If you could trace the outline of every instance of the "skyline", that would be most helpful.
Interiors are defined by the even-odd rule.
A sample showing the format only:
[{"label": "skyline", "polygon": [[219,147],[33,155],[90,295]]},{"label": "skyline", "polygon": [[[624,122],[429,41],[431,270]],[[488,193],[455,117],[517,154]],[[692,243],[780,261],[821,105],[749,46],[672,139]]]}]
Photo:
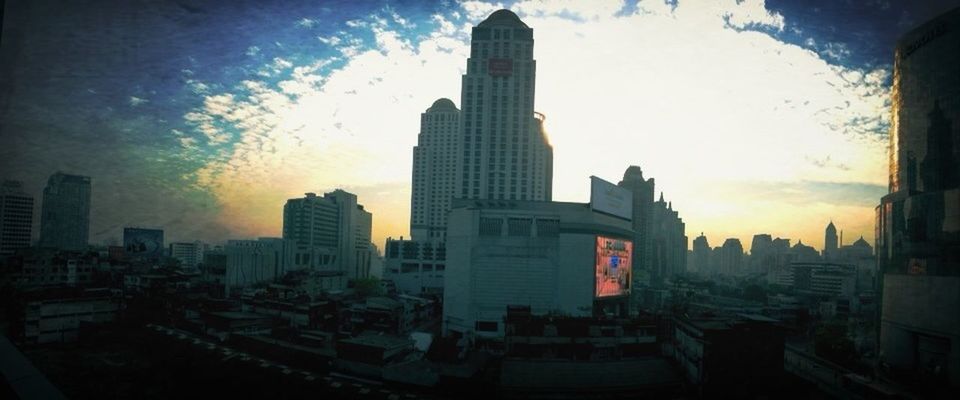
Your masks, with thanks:
[{"label": "skyline", "polygon": [[[118,38],[119,44],[139,43],[134,49],[111,60],[141,73],[117,76],[134,80],[176,81],[172,85],[140,83],[121,89],[89,56],[74,70],[28,71],[46,50],[29,48],[43,33],[24,31],[14,3],[8,8],[3,37],[3,57],[15,61],[3,67],[2,178],[22,180],[35,199],[46,178],[56,170],[93,176],[92,242],[118,237],[123,226],[163,226],[175,240],[279,236],[283,203],[306,192],[351,191],[374,215],[374,242],[379,248],[386,236],[408,237],[411,149],[416,143],[418,115],[441,96],[459,102],[459,74],[464,73],[470,28],[497,8],[512,8],[536,32],[539,87],[535,110],[546,114],[547,133],[555,152],[554,200],[585,201],[589,192],[586,176],[595,175],[615,182],[629,165],[639,165],[685,220],[690,241],[703,231],[714,247],[733,236],[746,245],[754,233],[768,233],[823,248],[823,229],[831,219],[851,243],[862,234],[872,244],[875,200],[886,193],[889,75],[893,49],[852,48],[842,41],[818,40],[816,27],[800,25],[805,15],[758,1],[717,3],[714,9],[645,1],[637,6],[600,9],[579,3],[564,7],[535,3],[494,5],[478,2],[441,5],[424,13],[415,4],[391,3],[354,19],[335,6],[287,22],[278,17],[274,44],[256,35],[229,45],[223,60],[204,64],[200,53],[171,53],[186,66],[161,65],[140,43],[151,39],[146,28],[123,30],[135,39]],[[160,13],[185,26],[202,8],[159,2],[142,2],[169,13]],[[651,40],[618,44],[623,35]],[[235,6],[252,15],[258,10],[249,4]],[[889,38],[914,27],[906,21]],[[596,131],[605,132],[606,143],[595,143]],[[648,74],[623,81],[635,69]],[[581,57],[569,57],[571,47],[584,52]],[[139,19],[135,4],[125,11]],[[114,45],[99,54],[109,59]],[[336,21],[332,34],[324,25]],[[290,16],[306,8],[291,7]],[[377,122],[370,112],[384,114]],[[884,2],[870,3],[883,11]]]}]

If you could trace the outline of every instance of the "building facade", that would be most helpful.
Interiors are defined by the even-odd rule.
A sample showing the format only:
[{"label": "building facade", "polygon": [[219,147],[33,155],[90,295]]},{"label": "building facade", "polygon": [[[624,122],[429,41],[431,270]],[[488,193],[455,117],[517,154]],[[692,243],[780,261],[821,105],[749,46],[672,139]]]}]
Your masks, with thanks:
[{"label": "building facade", "polygon": [[169,247],[170,258],[171,257],[179,261],[181,268],[192,270],[197,268],[197,266],[203,262],[204,252],[206,249],[206,245],[200,241],[196,241],[192,242],[179,242],[171,243]]},{"label": "building facade", "polygon": [[879,266],[883,274],[881,287],[880,350],[881,365],[894,377],[906,382],[915,382],[917,387],[960,386],[960,146],[960,47],[960,9],[954,9],[906,33],[898,42],[894,62],[890,140],[889,194],[883,197],[877,209],[877,254]]},{"label": "building facade", "polygon": [[34,197],[24,193],[22,181],[4,181],[0,186],[0,258],[12,255],[19,249],[30,247],[32,230]]},{"label": "building facade", "polygon": [[471,199],[550,200],[552,196],[553,153],[544,130],[544,117],[534,111],[536,63],[533,57],[533,31],[510,10],[498,10],[472,29],[470,56],[467,61],[466,72],[462,77],[461,97],[462,151],[459,177],[454,197]]},{"label": "building facade", "polygon": [[577,317],[588,317],[596,315],[627,315],[629,309],[630,279],[633,231],[630,220],[595,211],[588,204],[528,201],[483,201],[458,199],[451,210],[447,244],[447,261],[444,285],[443,334],[471,338],[503,338],[504,322],[508,306],[529,307],[533,315],[556,314]]},{"label": "building facade", "polygon": [[461,160],[460,112],[451,100],[444,98],[438,100],[421,115],[421,126],[417,144],[413,152],[413,165],[410,232],[414,241],[443,240],[445,236],[447,211],[449,211],[451,199],[456,196],[455,192],[458,180],[458,164]]},{"label": "building facade", "polygon": [[435,294],[442,295],[446,265],[446,244],[442,241],[425,241],[405,240],[401,237],[398,241],[388,237],[386,244],[385,261],[385,267],[382,279],[392,281],[398,292],[408,294]]},{"label": "building facade", "polygon": [[294,267],[291,261],[293,250],[292,243],[284,239],[276,238],[260,238],[256,240],[229,240],[224,248],[226,265],[225,270],[224,282],[225,295],[229,296],[239,290],[255,285],[275,281],[283,276],[286,272]]},{"label": "building facade", "polygon": [[40,246],[68,250],[81,250],[87,247],[89,235],[91,196],[91,178],[86,176],[70,175],[58,172],[50,176],[43,192],[41,216]]},{"label": "building facade", "polygon": [[293,268],[304,268],[322,272],[340,272],[348,279],[366,278],[370,276],[371,258],[373,254],[371,242],[372,215],[357,203],[357,196],[339,189],[319,197],[314,193],[306,193],[305,198],[289,199],[284,207],[283,239],[289,241],[293,249]]}]

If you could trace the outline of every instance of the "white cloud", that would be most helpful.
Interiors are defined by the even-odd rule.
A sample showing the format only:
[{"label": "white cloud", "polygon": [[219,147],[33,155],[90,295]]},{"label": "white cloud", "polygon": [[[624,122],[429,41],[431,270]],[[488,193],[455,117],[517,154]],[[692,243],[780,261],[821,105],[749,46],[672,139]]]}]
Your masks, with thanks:
[{"label": "white cloud", "polygon": [[260,48],[257,46],[249,46],[245,54],[249,56],[255,56],[260,53]]},{"label": "white cloud", "polygon": [[337,36],[331,36],[327,37],[319,36],[316,38],[321,42],[328,45],[333,46],[337,46],[341,41],[341,39]]},{"label": "white cloud", "polygon": [[305,28],[312,28],[318,21],[313,19],[307,18],[303,18],[296,22],[297,26]]},{"label": "white cloud", "polygon": [[130,106],[135,107],[145,104],[149,102],[147,99],[134,96],[130,96],[128,101],[130,105]]},{"label": "white cloud", "polygon": [[[547,114],[547,128],[555,150],[554,199],[565,201],[587,201],[587,176],[595,175],[616,181],[628,165],[637,164],[657,183],[688,223],[688,231],[722,232],[736,220],[738,229],[749,225],[744,218],[798,228],[815,223],[812,215],[832,207],[827,203],[790,206],[803,221],[776,211],[774,198],[753,198],[754,193],[728,190],[732,183],[814,181],[883,183],[885,175],[885,139],[875,132],[887,124],[885,70],[854,70],[833,64],[812,51],[753,30],[780,31],[785,25],[784,17],[768,11],[762,1],[681,1],[675,6],[659,0],[643,0],[634,14],[624,16],[621,1],[585,6],[580,2],[526,2],[516,5],[524,22],[535,29],[537,69],[536,109]],[[283,200],[307,192],[346,186],[366,190],[387,185],[409,189],[411,149],[415,143],[420,113],[440,96],[459,102],[460,77],[466,61],[469,27],[502,5],[470,0],[459,5],[469,24],[453,14],[432,16],[438,28],[428,35],[412,41],[387,26],[355,20],[346,24],[355,29],[369,29],[377,41],[371,46],[354,37],[318,39],[337,48],[346,64],[328,72],[329,59],[302,62],[278,58],[262,66],[282,77],[277,84],[249,80],[227,93],[208,94],[203,107],[185,116],[212,144],[237,143],[198,173],[200,185],[214,193],[224,209],[223,221],[246,235],[278,234]],[[375,237],[406,235],[409,191],[391,190],[391,198],[361,194],[360,200],[374,213]],[[855,210],[857,218],[870,214]]]}]

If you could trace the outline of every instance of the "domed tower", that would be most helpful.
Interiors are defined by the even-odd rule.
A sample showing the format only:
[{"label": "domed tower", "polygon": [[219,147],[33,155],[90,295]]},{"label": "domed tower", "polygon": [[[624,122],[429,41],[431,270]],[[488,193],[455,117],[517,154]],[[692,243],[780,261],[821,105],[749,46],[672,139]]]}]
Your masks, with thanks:
[{"label": "domed tower", "polygon": [[413,240],[444,240],[446,231],[446,216],[456,189],[456,176],[459,148],[459,116],[460,112],[452,101],[446,98],[442,98],[435,101],[421,116],[421,126],[417,144],[414,148],[413,159],[410,229]]},{"label": "domed tower", "polygon": [[493,13],[472,30],[470,57],[467,61],[466,73],[462,76],[461,101],[462,113],[463,145],[456,197],[474,199],[552,200],[552,151],[543,128],[543,117],[534,111],[536,63],[533,57],[533,30],[520,20],[519,16],[508,10],[500,10]]}]

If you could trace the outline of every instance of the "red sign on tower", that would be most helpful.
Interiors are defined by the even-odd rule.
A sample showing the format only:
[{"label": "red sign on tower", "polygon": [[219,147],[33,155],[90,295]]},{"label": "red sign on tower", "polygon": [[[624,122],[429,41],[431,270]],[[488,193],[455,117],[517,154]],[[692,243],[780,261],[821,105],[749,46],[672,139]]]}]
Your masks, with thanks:
[{"label": "red sign on tower", "polygon": [[508,76],[512,75],[513,68],[513,64],[512,59],[492,58],[488,60],[488,71],[489,75],[494,76]]}]

